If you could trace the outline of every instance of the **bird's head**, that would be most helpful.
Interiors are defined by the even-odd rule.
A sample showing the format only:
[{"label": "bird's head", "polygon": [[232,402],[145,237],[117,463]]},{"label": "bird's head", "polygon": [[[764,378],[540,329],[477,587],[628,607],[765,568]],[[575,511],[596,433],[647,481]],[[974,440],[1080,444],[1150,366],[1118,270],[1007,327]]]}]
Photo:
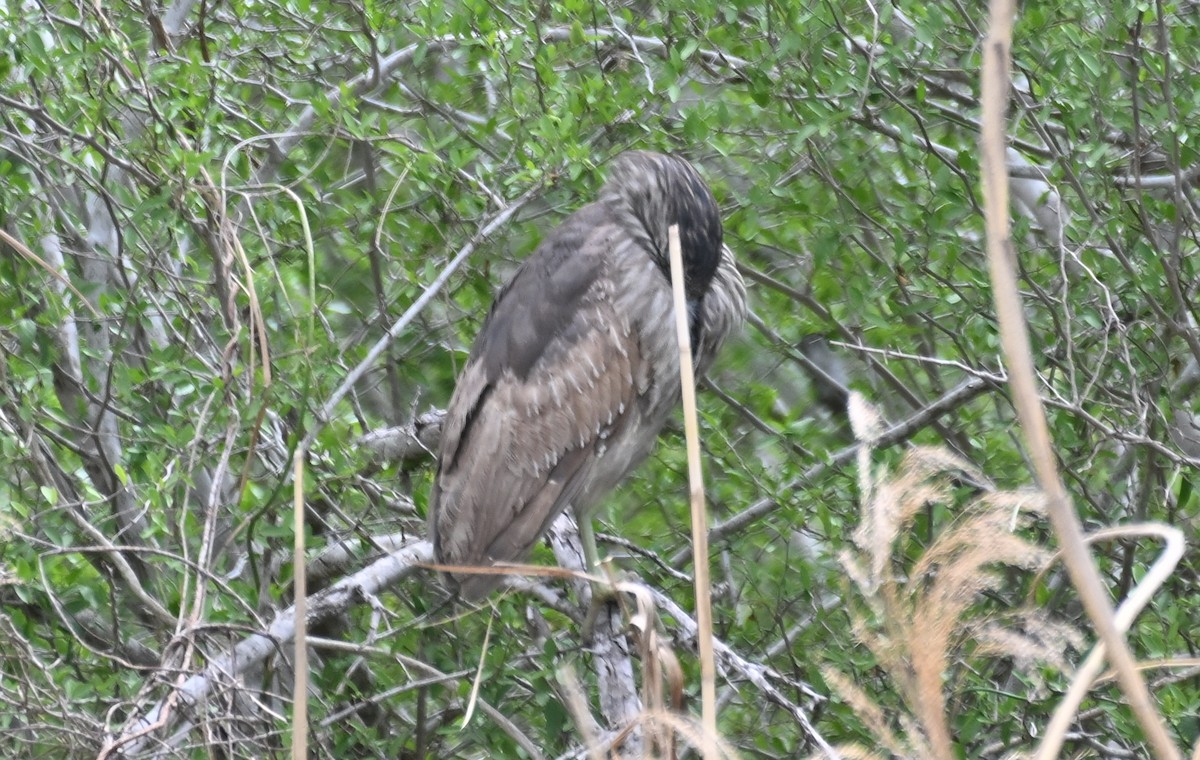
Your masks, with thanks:
[{"label": "bird's head", "polygon": [[670,277],[668,230],[671,225],[679,224],[681,249],[685,275],[685,290],[689,300],[699,302],[708,290],[721,258],[723,232],[719,209],[711,190],[689,162],[676,156],[647,151],[629,151],[615,158],[601,196],[617,204],[621,212],[631,217],[630,229],[641,229],[648,252],[654,257],[666,276]]}]

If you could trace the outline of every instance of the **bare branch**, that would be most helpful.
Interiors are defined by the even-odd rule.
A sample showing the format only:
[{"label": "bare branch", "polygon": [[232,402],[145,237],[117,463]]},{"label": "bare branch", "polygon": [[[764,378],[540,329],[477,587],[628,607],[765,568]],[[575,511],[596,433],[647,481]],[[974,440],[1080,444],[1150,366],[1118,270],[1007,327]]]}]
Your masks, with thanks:
[{"label": "bare branch", "polygon": [[[100,758],[139,754],[155,734],[171,726],[177,707],[188,712],[206,698],[219,682],[236,681],[241,674],[254,667],[273,654],[282,654],[296,632],[295,608],[291,607],[278,613],[266,630],[243,639],[231,651],[213,658],[204,671],[179,682],[169,695],[124,728],[118,736],[111,737],[100,754]],[[308,623],[310,627],[332,618],[373,597],[414,571],[418,565],[432,560],[432,548],[425,540],[409,544],[308,598]]]}]

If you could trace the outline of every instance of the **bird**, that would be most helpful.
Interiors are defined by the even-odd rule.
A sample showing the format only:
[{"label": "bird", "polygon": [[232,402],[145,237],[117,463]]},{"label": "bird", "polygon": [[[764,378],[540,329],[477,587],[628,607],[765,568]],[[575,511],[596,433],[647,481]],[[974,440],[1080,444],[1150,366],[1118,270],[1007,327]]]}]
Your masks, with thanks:
[{"label": "bird", "polygon": [[[668,249],[668,227],[679,225],[689,335],[697,378],[711,366],[720,349],[746,318],[746,291],[731,250],[724,243],[720,210],[711,190],[690,162],[674,154],[631,150],[615,157],[596,199],[573,212],[549,233],[498,292],[460,374],[446,412],[429,503],[429,536],[439,565],[482,567],[523,560],[565,508],[575,510],[589,563],[594,568],[596,550],[589,516],[604,496],[647,458],[682,393]],[[501,582],[501,575],[460,572],[443,574],[452,590],[465,600],[481,599]]]}]

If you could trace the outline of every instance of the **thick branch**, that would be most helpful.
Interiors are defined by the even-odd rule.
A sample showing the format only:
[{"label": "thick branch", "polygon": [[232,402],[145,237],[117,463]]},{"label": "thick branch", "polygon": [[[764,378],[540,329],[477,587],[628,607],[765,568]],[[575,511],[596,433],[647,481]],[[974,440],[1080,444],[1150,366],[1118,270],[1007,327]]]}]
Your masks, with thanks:
[{"label": "thick branch", "polygon": [[[295,607],[290,607],[278,614],[265,632],[252,634],[226,653],[217,657],[201,672],[186,679],[170,694],[125,728],[121,735],[107,742],[99,758],[109,758],[115,755],[136,755],[152,741],[152,736],[172,724],[174,707],[181,705],[186,710],[191,710],[211,693],[219,680],[233,680],[271,655],[280,651],[293,639],[296,630]],[[307,624],[311,627],[342,614],[352,607],[363,603],[408,575],[420,564],[432,561],[432,548],[427,541],[418,541],[382,558],[351,576],[308,598]]]}]

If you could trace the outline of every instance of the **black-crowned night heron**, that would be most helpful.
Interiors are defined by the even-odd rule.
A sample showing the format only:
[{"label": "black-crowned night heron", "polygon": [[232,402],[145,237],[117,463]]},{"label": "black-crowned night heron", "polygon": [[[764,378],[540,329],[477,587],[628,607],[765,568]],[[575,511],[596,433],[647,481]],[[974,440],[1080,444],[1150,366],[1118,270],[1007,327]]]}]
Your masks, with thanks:
[{"label": "black-crowned night heron", "polygon": [[[639,151],[622,154],[614,162],[598,200],[577,210],[553,230],[498,294],[470,354],[448,408],[430,503],[430,536],[439,564],[475,566],[522,560],[567,506],[575,508],[590,563],[596,560],[589,513],[600,499],[647,457],[681,394],[668,253],[668,227],[679,224],[690,332],[697,375],[707,370],[727,336],[745,319],[745,288],[724,238],[718,206],[708,186],[688,162],[675,156]],[[451,578],[464,598],[479,598],[500,582],[500,576],[462,573]]]}]

